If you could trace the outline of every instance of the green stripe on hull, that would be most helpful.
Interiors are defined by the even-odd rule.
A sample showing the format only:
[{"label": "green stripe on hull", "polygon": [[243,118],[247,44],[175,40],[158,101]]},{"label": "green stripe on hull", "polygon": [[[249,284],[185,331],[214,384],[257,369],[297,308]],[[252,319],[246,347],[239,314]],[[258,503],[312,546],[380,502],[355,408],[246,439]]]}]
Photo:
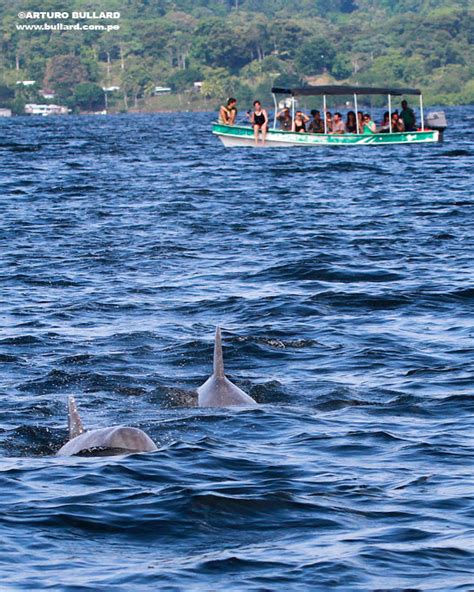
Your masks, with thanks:
[{"label": "green stripe on hull", "polygon": [[[268,130],[266,142],[270,145],[274,142],[280,145],[356,145],[393,144],[405,144],[435,142],[439,141],[439,132],[434,130],[426,131],[390,133],[360,134],[320,134],[298,133],[276,130]],[[215,135],[234,140],[233,144],[237,146],[240,139],[243,145],[247,145],[254,139],[254,133],[252,128],[245,126],[229,126],[221,124],[214,124],[212,130]]]}]

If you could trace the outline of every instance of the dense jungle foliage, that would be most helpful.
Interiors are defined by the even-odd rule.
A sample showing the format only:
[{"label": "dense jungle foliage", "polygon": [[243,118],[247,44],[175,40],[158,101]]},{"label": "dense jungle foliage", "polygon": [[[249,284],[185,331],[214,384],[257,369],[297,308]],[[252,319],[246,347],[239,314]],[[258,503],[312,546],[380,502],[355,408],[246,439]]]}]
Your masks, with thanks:
[{"label": "dense jungle foliage", "polygon": [[[232,94],[245,104],[255,96],[269,102],[269,90],[273,84],[299,84],[323,82],[421,87],[430,104],[474,104],[473,14],[470,0],[269,0],[126,0],[88,1],[52,0],[32,1],[0,0],[2,31],[0,63],[0,106],[9,106],[20,113],[25,103],[40,99],[40,88],[55,91],[54,100],[78,110],[98,110],[104,107],[104,87],[120,87],[108,94],[109,105],[116,109],[143,109],[151,101],[156,86],[171,87],[176,94],[172,96],[177,109],[185,95],[187,106],[199,106],[205,98],[214,103]],[[120,24],[119,31],[19,31],[17,25],[48,23],[78,23],[73,19],[20,20],[17,13],[28,10],[55,11],[120,11],[120,19],[80,21],[84,23]],[[34,79],[35,85],[25,86],[16,82]],[[193,86],[202,81],[200,94]]]}]

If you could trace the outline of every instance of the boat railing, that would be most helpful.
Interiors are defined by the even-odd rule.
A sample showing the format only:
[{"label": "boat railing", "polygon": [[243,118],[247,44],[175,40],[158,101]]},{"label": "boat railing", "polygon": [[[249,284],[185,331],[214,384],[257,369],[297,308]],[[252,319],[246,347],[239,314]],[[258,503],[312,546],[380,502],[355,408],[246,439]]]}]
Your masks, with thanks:
[{"label": "boat railing", "polygon": [[301,94],[308,96],[322,96],[323,100],[324,126],[324,133],[327,134],[327,96],[344,96],[353,95],[356,118],[356,123],[357,133],[360,133],[359,124],[359,120],[357,116],[358,108],[357,96],[362,94],[369,95],[387,95],[388,100],[389,120],[389,133],[394,133],[392,127],[392,104],[391,100],[392,96],[401,96],[406,94],[419,96],[419,105],[421,125],[421,131],[425,131],[422,93],[417,89],[388,89],[365,87],[325,86],[315,86],[313,87],[305,87],[294,89],[271,88],[275,107],[273,129],[277,130],[277,113],[278,105],[276,97],[277,94],[289,94],[291,98],[292,119],[294,122],[295,110],[295,96]]}]

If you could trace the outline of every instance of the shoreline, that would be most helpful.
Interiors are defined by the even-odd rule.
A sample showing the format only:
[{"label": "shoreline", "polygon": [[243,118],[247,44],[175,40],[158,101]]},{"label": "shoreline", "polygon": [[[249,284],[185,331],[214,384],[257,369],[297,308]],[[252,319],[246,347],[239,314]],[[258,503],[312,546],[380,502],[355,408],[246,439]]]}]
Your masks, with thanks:
[{"label": "shoreline", "polygon": [[[33,119],[75,117],[114,117],[126,115],[131,115],[136,116],[158,114],[176,114],[199,113],[215,113],[217,118],[218,113],[218,109],[212,109],[208,110],[200,109],[190,109],[186,110],[182,109],[159,109],[161,110],[146,111],[108,112],[110,113],[96,112],[86,112],[63,114],[36,115],[26,114],[12,114],[8,116],[0,117],[0,121],[21,118],[31,118]],[[430,109],[447,108],[473,107],[474,104],[444,105],[433,105]]]}]

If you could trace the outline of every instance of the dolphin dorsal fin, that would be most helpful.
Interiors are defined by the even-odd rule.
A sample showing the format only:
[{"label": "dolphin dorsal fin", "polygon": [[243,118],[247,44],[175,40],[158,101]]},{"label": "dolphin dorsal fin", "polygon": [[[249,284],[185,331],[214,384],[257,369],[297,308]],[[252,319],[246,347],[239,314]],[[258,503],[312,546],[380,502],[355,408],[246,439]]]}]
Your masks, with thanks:
[{"label": "dolphin dorsal fin", "polygon": [[221,334],[220,327],[217,327],[216,329],[214,351],[214,375],[217,377],[224,377],[224,367],[222,347],[221,340]]},{"label": "dolphin dorsal fin", "polygon": [[75,400],[73,397],[68,397],[68,421],[69,435],[70,439],[77,437],[85,431],[80,417],[77,408]]}]

